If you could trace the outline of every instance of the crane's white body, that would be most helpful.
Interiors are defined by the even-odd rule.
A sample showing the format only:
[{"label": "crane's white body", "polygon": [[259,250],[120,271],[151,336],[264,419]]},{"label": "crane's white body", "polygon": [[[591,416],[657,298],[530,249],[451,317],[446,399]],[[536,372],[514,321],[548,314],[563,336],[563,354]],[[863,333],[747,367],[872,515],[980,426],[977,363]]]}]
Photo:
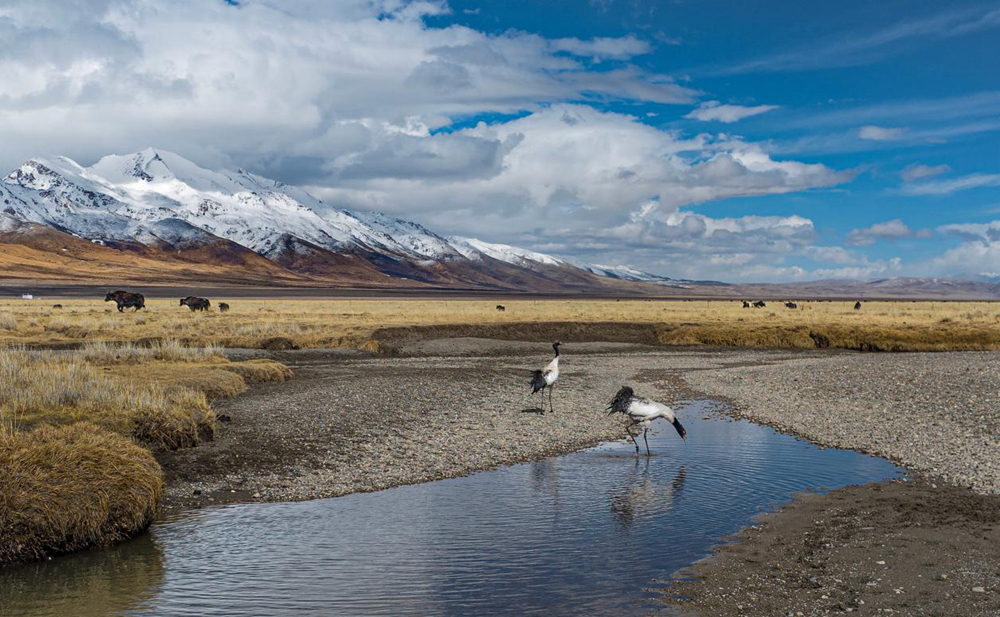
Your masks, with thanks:
[{"label": "crane's white body", "polygon": [[675,414],[671,408],[661,403],[640,397],[634,397],[630,402],[626,410],[627,415],[636,423],[643,423],[647,428],[652,421],[658,418],[663,418],[672,424],[675,420]]},{"label": "crane's white body", "polygon": [[557,355],[543,370],[543,377],[547,386],[551,387],[555,383],[559,376],[559,358]]}]

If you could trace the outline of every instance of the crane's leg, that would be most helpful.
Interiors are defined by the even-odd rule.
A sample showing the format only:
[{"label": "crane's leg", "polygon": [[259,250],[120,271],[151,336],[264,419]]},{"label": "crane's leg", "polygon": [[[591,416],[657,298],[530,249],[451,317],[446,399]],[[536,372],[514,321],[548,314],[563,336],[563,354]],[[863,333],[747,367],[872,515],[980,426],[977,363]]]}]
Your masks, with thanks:
[{"label": "crane's leg", "polygon": [[554,386],[554,384],[549,386],[549,394],[550,412],[554,414],[554,409],[552,405],[552,393]]},{"label": "crane's leg", "polygon": [[637,444],[637,436],[635,436],[631,433],[630,426],[632,425],[626,425],[626,431],[633,442],[636,448],[636,452],[638,455],[639,449],[639,448]]},{"label": "crane's leg", "polygon": [[[644,441],[646,446],[647,452],[647,456],[651,455],[650,454],[650,450],[649,449],[647,436],[648,428],[644,429],[643,433]],[[638,451],[638,446],[637,449]]]}]

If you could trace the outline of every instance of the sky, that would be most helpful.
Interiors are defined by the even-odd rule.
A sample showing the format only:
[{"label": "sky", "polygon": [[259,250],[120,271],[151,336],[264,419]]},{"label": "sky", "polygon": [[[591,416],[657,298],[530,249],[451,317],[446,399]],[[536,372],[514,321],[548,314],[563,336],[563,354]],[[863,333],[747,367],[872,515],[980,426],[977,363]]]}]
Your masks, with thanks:
[{"label": "sky", "polygon": [[336,207],[383,211],[424,225],[440,234],[470,236],[603,265],[625,265],[669,277],[760,282],[903,276],[1000,277],[1000,4],[994,2],[748,2],[695,0],[412,0],[5,0],[0,5],[0,166],[4,171],[35,155],[66,155],[87,166],[108,153],[131,153],[151,146],[175,152],[209,168],[242,168],[304,188]]}]

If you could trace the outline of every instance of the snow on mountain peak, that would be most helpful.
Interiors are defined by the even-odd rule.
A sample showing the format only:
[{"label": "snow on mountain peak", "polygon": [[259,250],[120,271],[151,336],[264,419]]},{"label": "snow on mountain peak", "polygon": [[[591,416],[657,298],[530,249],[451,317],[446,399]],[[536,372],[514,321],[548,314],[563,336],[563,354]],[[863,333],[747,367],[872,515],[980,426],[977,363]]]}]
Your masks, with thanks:
[{"label": "snow on mountain peak", "polygon": [[498,260],[515,265],[530,268],[540,265],[553,266],[567,265],[564,261],[549,255],[509,245],[494,243],[488,243],[478,239],[453,236],[448,238],[449,243],[470,260],[478,252]]}]

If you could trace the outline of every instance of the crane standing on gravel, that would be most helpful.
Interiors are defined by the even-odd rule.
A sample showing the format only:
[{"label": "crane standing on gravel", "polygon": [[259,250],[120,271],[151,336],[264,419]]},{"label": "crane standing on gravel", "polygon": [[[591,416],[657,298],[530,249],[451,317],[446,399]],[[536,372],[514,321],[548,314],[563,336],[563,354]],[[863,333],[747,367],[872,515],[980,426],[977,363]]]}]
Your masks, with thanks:
[{"label": "crane standing on gravel", "polygon": [[559,376],[559,348],[561,343],[557,341],[552,346],[556,355],[545,368],[533,371],[531,380],[532,394],[542,392],[542,405],[540,408],[544,413],[544,392],[545,388],[549,388],[549,394],[550,412],[555,412],[552,403],[552,391],[554,384]]}]

